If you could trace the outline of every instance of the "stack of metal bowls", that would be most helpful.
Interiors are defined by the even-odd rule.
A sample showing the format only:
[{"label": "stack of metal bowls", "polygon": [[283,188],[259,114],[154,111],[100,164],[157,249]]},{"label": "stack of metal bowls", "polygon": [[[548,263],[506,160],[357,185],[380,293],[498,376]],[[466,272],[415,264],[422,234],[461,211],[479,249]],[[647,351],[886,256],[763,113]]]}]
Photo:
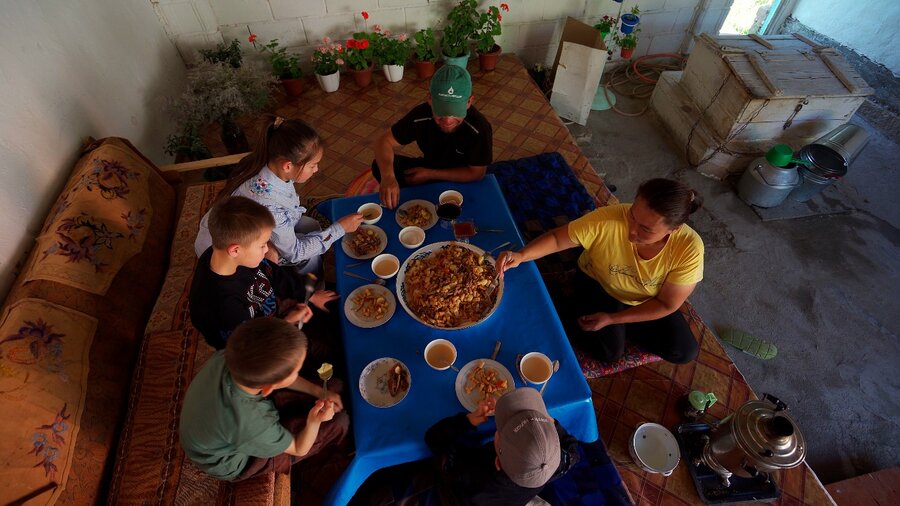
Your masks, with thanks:
[{"label": "stack of metal bowls", "polygon": [[806,202],[826,188],[846,175],[850,164],[868,142],[868,133],[857,125],[845,124],[836,128],[813,143],[805,146],[799,151],[799,159],[808,162],[805,166],[800,166],[799,171],[802,181],[799,186],[790,193],[790,199],[800,202]]}]

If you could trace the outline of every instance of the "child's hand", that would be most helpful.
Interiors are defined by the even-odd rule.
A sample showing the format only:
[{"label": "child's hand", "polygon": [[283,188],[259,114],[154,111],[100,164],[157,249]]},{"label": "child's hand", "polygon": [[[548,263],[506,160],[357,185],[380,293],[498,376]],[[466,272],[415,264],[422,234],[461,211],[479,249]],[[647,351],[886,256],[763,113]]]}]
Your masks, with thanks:
[{"label": "child's hand", "polygon": [[324,312],[329,312],[329,310],[325,307],[326,303],[339,299],[339,294],[330,290],[318,290],[312,294],[309,300],[310,303]]},{"label": "child's hand", "polygon": [[347,215],[337,220],[338,224],[344,229],[345,233],[355,233],[363,221],[363,213],[352,213],[354,214]]},{"label": "child's hand", "polygon": [[477,426],[485,422],[489,417],[494,415],[496,404],[496,399],[492,397],[489,397],[480,401],[475,411],[468,414],[467,417],[473,426]]},{"label": "child's hand", "polygon": [[325,401],[331,402],[334,408],[335,413],[341,412],[343,410],[343,406],[341,398],[339,394],[335,392],[328,391],[325,396]]},{"label": "child's hand", "polygon": [[496,263],[496,269],[499,274],[499,276],[502,280],[505,271],[516,267],[524,260],[521,252],[502,251],[498,257]]},{"label": "child's hand", "polygon": [[317,400],[313,407],[308,414],[308,423],[323,423],[332,420],[335,413],[333,402],[326,400]]},{"label": "child's hand", "polygon": [[298,303],[295,308],[288,312],[283,319],[293,324],[306,323],[310,320],[313,315],[312,310],[307,305]]}]

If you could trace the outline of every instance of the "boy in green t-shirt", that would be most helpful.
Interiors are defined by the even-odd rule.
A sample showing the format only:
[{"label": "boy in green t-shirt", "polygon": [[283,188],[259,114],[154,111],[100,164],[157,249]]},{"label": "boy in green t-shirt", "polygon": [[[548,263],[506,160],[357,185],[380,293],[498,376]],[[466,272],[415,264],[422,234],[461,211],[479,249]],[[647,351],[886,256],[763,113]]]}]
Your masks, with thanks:
[{"label": "boy in green t-shirt", "polygon": [[317,453],[330,444],[342,444],[348,431],[349,419],[343,408],[340,396],[332,391],[324,394],[323,388],[297,375],[307,354],[307,338],[301,330],[285,320],[273,318],[256,318],[243,323],[237,327],[228,340],[225,349],[214,353],[195,377],[188,388],[180,418],[179,436],[186,454],[201,470],[218,479],[236,481],[272,471],[288,473],[291,465],[306,457]]}]

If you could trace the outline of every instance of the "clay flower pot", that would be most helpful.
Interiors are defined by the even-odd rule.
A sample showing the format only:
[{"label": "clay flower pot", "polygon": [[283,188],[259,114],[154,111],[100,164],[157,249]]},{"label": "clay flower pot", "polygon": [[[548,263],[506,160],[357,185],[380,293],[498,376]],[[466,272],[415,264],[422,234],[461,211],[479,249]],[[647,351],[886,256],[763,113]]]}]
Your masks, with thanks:
[{"label": "clay flower pot", "polygon": [[627,59],[631,58],[634,52],[635,48],[622,48],[621,47],[620,52],[621,57]]},{"label": "clay flower pot", "polygon": [[301,95],[304,87],[304,82],[302,78],[292,79],[285,78],[281,78],[280,81],[284,90],[287,95],[291,97],[297,97]]},{"label": "clay flower pot", "polygon": [[480,67],[482,71],[494,71],[502,51],[500,46],[495,44],[490,52],[486,53],[478,52]]},{"label": "clay flower pot", "polygon": [[422,79],[430,78],[434,74],[435,70],[435,66],[434,62],[428,61],[416,61],[415,64],[416,71],[419,78]]},{"label": "clay flower pot", "polygon": [[368,86],[372,82],[373,66],[370,65],[368,69],[360,70],[350,69],[350,72],[354,79],[357,85],[361,88]]}]

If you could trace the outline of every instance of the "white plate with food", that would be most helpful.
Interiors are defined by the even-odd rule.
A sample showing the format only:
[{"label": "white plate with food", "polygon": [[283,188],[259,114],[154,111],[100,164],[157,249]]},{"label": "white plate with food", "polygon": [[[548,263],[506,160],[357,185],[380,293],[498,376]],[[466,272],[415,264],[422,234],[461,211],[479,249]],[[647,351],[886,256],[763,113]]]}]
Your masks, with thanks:
[{"label": "white plate with food", "polygon": [[428,230],[438,222],[438,217],[434,204],[428,201],[420,199],[414,199],[403,203],[397,208],[395,216],[396,221],[401,228],[409,226],[418,226],[424,230]]},{"label": "white plate with food", "polygon": [[480,401],[490,396],[498,399],[506,393],[515,389],[513,377],[507,368],[494,360],[486,359],[477,359],[468,363],[460,369],[455,382],[455,390],[460,403],[470,412],[476,409]]},{"label": "white plate with food", "polygon": [[411,377],[408,367],[402,362],[394,358],[387,357],[377,359],[369,363],[362,371],[359,381],[359,391],[364,400],[374,407],[383,408],[391,407],[402,401],[407,395],[411,385]]},{"label": "white plate with food", "polygon": [[401,267],[397,277],[396,291],[400,304],[409,315],[419,322],[429,327],[446,330],[456,330],[471,327],[489,318],[499,306],[504,290],[503,280],[499,278],[495,289],[489,288],[495,280],[495,259],[476,246],[466,243],[446,241],[424,246],[410,255]]},{"label": "white plate with food", "polygon": [[381,228],[371,225],[360,225],[358,229],[355,233],[345,235],[341,242],[342,247],[345,253],[350,257],[355,259],[364,260],[373,258],[385,250],[387,243],[387,235]]},{"label": "white plate with food", "polygon": [[357,288],[350,293],[345,300],[344,313],[350,323],[362,328],[373,328],[387,323],[394,314],[396,307],[396,300],[390,290],[382,286],[374,284],[369,284]]}]

